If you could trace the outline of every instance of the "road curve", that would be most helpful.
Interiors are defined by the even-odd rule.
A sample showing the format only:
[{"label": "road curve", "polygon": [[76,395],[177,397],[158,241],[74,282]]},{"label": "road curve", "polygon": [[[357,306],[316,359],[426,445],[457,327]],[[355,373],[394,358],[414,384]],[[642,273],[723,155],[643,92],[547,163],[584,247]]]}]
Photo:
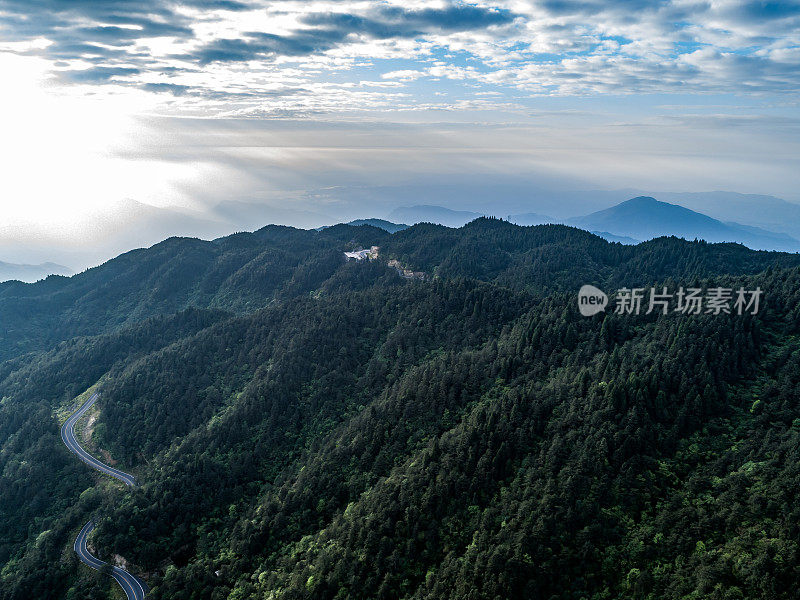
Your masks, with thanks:
[{"label": "road curve", "polygon": [[136,483],[134,477],[128,474],[106,465],[91,455],[82,448],[75,437],[74,427],[77,422],[94,404],[100,395],[96,392],[74,413],[70,416],[61,428],[61,436],[62,440],[69,450],[75,454],[84,462],[93,468],[117,479],[129,486],[135,487]]},{"label": "road curve", "polygon": [[[138,578],[118,567],[109,565],[90,554],[87,548],[87,536],[94,528],[94,521],[89,521],[81,530],[74,543],[74,549],[80,560],[88,566],[96,570],[100,570],[105,566],[109,566],[111,575],[123,589],[127,596],[128,600],[144,600],[148,587]],[[106,465],[85,451],[78,442],[75,436],[74,427],[77,422],[91,407],[99,397],[99,393],[94,393],[77,411],[70,416],[61,428],[61,436],[62,440],[69,450],[75,454],[84,462],[96,470],[109,475],[121,481],[131,487],[135,487],[136,483],[133,476]]]},{"label": "road curve", "polygon": [[[128,600],[144,600],[147,592],[147,587],[141,580],[119,567],[113,566],[110,572],[111,575],[123,589],[127,596]],[[83,563],[96,570],[100,570],[109,564],[94,557],[87,549],[87,536],[94,529],[94,525],[93,521],[89,521],[82,529],[74,543],[74,549],[79,558]]]}]

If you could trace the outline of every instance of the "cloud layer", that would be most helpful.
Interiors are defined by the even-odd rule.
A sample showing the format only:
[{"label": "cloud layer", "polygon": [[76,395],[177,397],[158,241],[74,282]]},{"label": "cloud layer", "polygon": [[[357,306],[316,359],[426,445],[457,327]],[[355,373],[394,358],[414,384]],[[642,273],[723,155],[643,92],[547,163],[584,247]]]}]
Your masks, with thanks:
[{"label": "cloud layer", "polygon": [[316,3],[287,0],[145,0],[134,2],[114,0],[0,0],[0,49],[47,58],[57,79],[66,84],[136,88],[164,97],[165,106],[195,114],[256,115],[292,115],[360,110],[497,108],[518,109],[531,97],[612,94],[729,93],[763,95],[792,95],[800,91],[800,2],[700,1],[501,0],[476,3],[324,0]]}]

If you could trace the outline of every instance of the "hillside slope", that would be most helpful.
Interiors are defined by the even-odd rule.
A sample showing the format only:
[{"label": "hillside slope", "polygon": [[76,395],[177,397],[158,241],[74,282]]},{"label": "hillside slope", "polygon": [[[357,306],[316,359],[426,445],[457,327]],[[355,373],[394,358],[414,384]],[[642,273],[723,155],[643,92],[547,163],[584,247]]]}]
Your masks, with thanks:
[{"label": "hillside slope", "polygon": [[[800,256],[750,251],[742,246],[661,238],[633,247],[610,243],[585,231],[563,226],[520,227],[494,219],[479,219],[458,230],[422,224],[391,234],[368,227],[334,226],[318,233],[277,227],[208,243],[178,239],[122,257],[85,275],[4,290],[0,311],[20,301],[24,289],[37,308],[38,321],[15,320],[14,327],[45,332],[49,323],[71,319],[57,334],[64,337],[102,315],[101,334],[73,337],[0,364],[0,599],[104,597],[109,583],[85,571],[68,550],[89,513],[99,523],[91,541],[101,560],[116,552],[129,559],[128,570],[146,579],[153,599],[255,598],[790,598],[800,579],[798,564],[800,401]],[[718,286],[764,290],[764,302],[758,314],[579,315],[575,292],[586,282],[611,292],[620,286]],[[136,490],[121,490],[76,464],[58,442],[58,424],[74,397],[97,382],[103,391],[89,442],[142,483]],[[379,244],[379,260],[344,262],[343,249]],[[392,258],[426,276],[407,280],[385,263]],[[147,292],[152,283],[173,286],[157,299]]]}]

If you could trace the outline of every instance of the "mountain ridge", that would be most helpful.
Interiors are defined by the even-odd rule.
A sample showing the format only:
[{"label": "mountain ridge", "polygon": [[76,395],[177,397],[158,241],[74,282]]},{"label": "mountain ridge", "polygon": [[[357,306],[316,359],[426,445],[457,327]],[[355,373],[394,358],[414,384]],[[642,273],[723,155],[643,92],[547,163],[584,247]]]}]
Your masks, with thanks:
[{"label": "mountain ridge", "polygon": [[0,261],[0,283],[15,280],[30,283],[43,279],[51,275],[58,275],[67,276],[73,274],[72,270],[67,267],[51,262],[47,262],[35,265],[29,264],[19,264],[4,262]]},{"label": "mountain ridge", "polygon": [[652,197],[640,196],[585,216],[566,219],[567,223],[591,230],[608,232],[614,235],[629,237],[635,239],[649,239],[666,235],[674,235],[688,239],[703,239],[710,242],[738,242],[754,249],[788,251],[795,252],[800,251],[800,242],[785,234],[778,234],[754,227],[741,225],[737,223],[724,223],[713,218],[681,206],[659,201]]},{"label": "mountain ridge", "polygon": [[425,222],[430,222],[444,225],[450,227],[460,227],[477,218],[484,215],[483,213],[461,210],[455,210],[435,205],[414,205],[412,206],[399,207],[395,209],[388,215],[388,219],[392,221],[407,222],[414,224]]}]

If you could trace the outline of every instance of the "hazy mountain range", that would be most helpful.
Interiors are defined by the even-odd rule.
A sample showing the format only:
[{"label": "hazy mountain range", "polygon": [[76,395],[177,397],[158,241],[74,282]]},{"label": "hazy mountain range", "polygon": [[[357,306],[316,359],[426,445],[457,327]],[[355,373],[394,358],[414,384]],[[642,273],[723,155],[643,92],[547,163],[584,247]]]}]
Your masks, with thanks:
[{"label": "hazy mountain range", "polygon": [[[551,223],[567,224],[590,231],[610,241],[632,244],[662,236],[670,235],[690,240],[701,239],[711,242],[737,242],[754,249],[800,252],[800,241],[785,233],[730,221],[723,222],[704,214],[679,205],[660,201],[648,196],[640,196],[583,216],[561,219],[537,213],[525,213],[507,216],[510,221],[519,225],[537,225]],[[465,211],[454,211],[446,208],[426,205],[398,208],[389,217],[402,216],[407,222],[414,223],[426,221],[456,227],[481,215]],[[783,208],[788,212],[794,205],[790,205]],[[741,203],[740,210],[744,211],[746,203]],[[777,207],[781,203],[772,203]]]},{"label": "hazy mountain range", "polygon": [[456,210],[434,205],[415,205],[417,206],[402,207],[396,208],[387,216],[390,221],[408,222],[413,224],[421,222],[428,222],[435,223],[451,227],[460,227],[473,220],[486,214],[468,211]]},{"label": "hazy mountain range", "polygon": [[[408,228],[408,225],[401,223],[395,223],[384,219],[374,218],[367,218],[365,219],[357,219],[346,223],[346,225],[357,226],[367,225],[381,229],[389,233],[394,233]],[[315,228],[318,230],[322,230],[331,226],[326,226]]]},{"label": "hazy mountain range", "polygon": [[658,201],[651,197],[637,197],[607,209],[595,212],[586,216],[566,220],[568,224],[592,231],[601,231],[640,240],[646,240],[665,235],[671,235],[688,239],[701,239],[711,242],[736,242],[741,243],[753,249],[776,250],[794,252],[800,251],[800,242],[784,233],[776,233],[760,228],[732,222],[725,223],[701,213],[673,204]]},{"label": "hazy mountain range", "polygon": [[790,235],[800,240],[800,204],[769,195],[718,191],[683,193],[657,189],[629,188],[613,190],[584,189],[580,190],[557,187],[543,187],[528,179],[515,181],[501,178],[474,177],[455,180],[447,184],[427,182],[394,186],[350,187],[317,190],[312,194],[306,194],[303,198],[318,201],[319,212],[325,212],[324,206],[341,206],[347,216],[338,220],[345,221],[361,217],[366,213],[408,223],[412,220],[394,212],[399,207],[431,206],[444,207],[452,210],[499,216],[533,213],[560,220],[583,216],[615,205],[634,197],[648,196],[702,213],[723,222],[732,221]]},{"label": "hazy mountain range", "polygon": [[36,265],[7,263],[5,262],[0,262],[0,281],[17,280],[25,282],[34,282],[42,279],[52,274],[65,275],[71,275],[72,271],[67,267],[50,262]]},{"label": "hazy mountain range", "polygon": [[306,210],[301,200],[283,199],[283,207],[252,201],[225,201],[202,210],[156,207],[130,200],[110,206],[85,221],[76,240],[70,240],[70,232],[0,227],[0,259],[7,263],[22,265],[58,264],[28,273],[15,270],[0,271],[0,280],[40,278],[52,272],[79,271],[132,248],[145,247],[172,235],[213,239],[237,231],[252,231],[267,223],[289,224],[296,227],[315,228],[339,222],[368,223],[391,232],[406,223],[430,222],[458,228],[482,215],[502,216],[517,224],[565,223],[586,229],[610,241],[633,243],[662,235],[674,235],[688,239],[701,238],[710,241],[735,241],[756,249],[769,249],[796,252],[800,247],[800,205],[774,197],[721,192],[695,193],[659,193],[654,195],[659,201],[627,203],[635,194],[635,190],[565,192],[549,193],[533,190],[526,201],[520,189],[510,190],[506,197],[502,188],[492,196],[491,210],[486,210],[488,191],[480,188],[464,195],[458,210],[435,204],[397,205],[393,208],[383,208],[389,200],[414,197],[456,202],[456,188],[439,198],[443,190],[437,189],[424,196],[421,190],[391,189],[388,196],[373,205],[372,217],[386,210],[385,218],[355,218],[349,208],[342,219],[314,210]]}]

